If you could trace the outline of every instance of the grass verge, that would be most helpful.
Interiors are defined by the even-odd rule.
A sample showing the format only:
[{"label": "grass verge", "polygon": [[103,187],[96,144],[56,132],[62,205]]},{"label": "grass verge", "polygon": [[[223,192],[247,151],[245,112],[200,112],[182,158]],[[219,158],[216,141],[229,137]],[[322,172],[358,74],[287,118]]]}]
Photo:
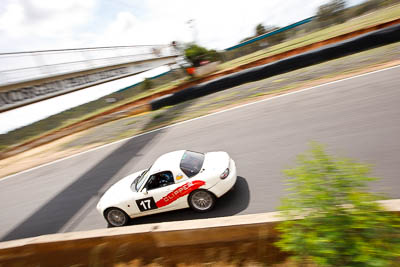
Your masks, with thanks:
[{"label": "grass verge", "polygon": [[224,63],[218,66],[219,71],[223,71],[240,66],[265,57],[271,56],[291,50],[296,48],[314,43],[344,34],[381,23],[387,22],[400,17],[400,4],[382,9],[380,9],[372,13],[352,19],[344,23],[316,31],[281,43],[267,48],[235,59]]}]

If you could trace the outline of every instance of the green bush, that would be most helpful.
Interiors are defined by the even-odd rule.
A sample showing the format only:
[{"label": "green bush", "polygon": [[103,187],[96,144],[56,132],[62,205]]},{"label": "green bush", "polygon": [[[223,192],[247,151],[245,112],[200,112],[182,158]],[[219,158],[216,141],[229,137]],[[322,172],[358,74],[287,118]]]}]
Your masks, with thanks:
[{"label": "green bush", "polygon": [[141,86],[143,90],[148,90],[152,88],[153,87],[153,83],[151,79],[149,78],[145,78],[142,82]]},{"label": "green bush", "polygon": [[367,182],[376,179],[368,176],[369,168],[365,165],[346,159],[335,158],[325,153],[323,147],[317,144],[312,144],[312,149],[307,153],[298,157],[298,167],[284,171],[289,178],[288,182],[290,194],[283,200],[281,210],[287,221],[282,222],[277,228],[281,233],[281,239],[276,243],[282,250],[293,254],[295,259],[302,263],[310,261],[322,266],[394,266],[394,262],[400,255],[400,223],[399,216],[388,212],[384,212],[382,208],[376,201],[383,198],[378,195],[367,192]]},{"label": "green bush", "polygon": [[209,50],[196,44],[190,44],[185,50],[185,56],[189,62],[190,61],[195,67],[199,66],[201,61],[205,60],[212,61],[216,61],[220,60],[220,55],[217,51],[213,49]]}]

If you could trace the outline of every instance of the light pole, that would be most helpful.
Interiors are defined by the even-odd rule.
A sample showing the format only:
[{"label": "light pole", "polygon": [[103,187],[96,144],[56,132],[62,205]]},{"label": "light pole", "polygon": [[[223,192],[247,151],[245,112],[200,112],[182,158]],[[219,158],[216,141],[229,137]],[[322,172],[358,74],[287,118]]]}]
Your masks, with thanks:
[{"label": "light pole", "polygon": [[197,40],[196,39],[197,31],[195,21],[194,19],[191,19],[187,21],[186,24],[188,24],[192,31],[193,41],[193,43],[196,43]]}]

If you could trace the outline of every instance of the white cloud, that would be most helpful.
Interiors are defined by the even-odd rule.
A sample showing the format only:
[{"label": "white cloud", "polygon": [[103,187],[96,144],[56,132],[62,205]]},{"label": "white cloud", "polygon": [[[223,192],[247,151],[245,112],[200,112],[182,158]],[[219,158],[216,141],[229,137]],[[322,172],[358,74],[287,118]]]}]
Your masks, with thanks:
[{"label": "white cloud", "polygon": [[128,12],[123,11],[118,13],[115,20],[106,27],[102,33],[98,36],[96,41],[100,46],[105,44],[110,45],[114,44],[117,45],[126,44],[131,43],[129,44],[134,44],[135,38],[136,37],[135,32],[140,29],[139,22],[137,18],[133,14]]},{"label": "white cloud", "polygon": [[[193,1],[181,0],[151,0],[143,1],[121,0],[116,1],[104,0],[3,0],[0,9],[0,51],[79,47],[115,45],[152,44],[164,44],[176,40],[185,42],[192,41],[192,31],[186,22],[190,19],[195,19],[196,39],[200,44],[210,47],[221,49],[234,45],[244,38],[253,35],[256,24],[283,26],[310,16],[314,15],[318,7],[330,0],[288,0],[284,1],[276,0],[250,0],[246,1],[214,0]],[[358,3],[364,0],[348,0],[350,4]]]},{"label": "white cloud", "polygon": [[10,37],[19,36],[21,35],[21,29],[20,25],[24,24],[23,23],[24,17],[24,11],[22,6],[14,3],[10,3],[7,7],[5,12],[1,15],[0,20],[0,30],[4,32],[10,36]]},{"label": "white cloud", "polygon": [[77,37],[76,29],[80,26],[85,25],[93,16],[95,0],[87,0],[83,1],[79,0],[57,1],[47,0],[25,0],[21,1],[13,0],[4,1],[5,9],[0,15],[0,36],[2,40],[0,43],[2,50],[12,51],[21,49],[26,50],[43,49],[58,48],[62,47],[67,48],[71,45],[81,43]]},{"label": "white cloud", "polygon": [[168,1],[160,0],[149,0],[144,2],[146,13],[139,17],[128,11],[120,12],[116,17],[115,21],[111,23],[98,39],[97,43],[106,41],[110,44],[141,44],[168,43],[174,40],[187,42],[193,40],[192,31],[186,22],[190,19],[195,19],[195,31],[196,41],[206,46],[222,49],[232,45],[253,34],[255,26],[259,23],[283,26],[310,16],[314,15],[318,6],[329,0],[317,0],[301,1],[295,0],[277,1],[254,0],[245,2],[222,0],[217,1],[205,0],[199,2],[179,0]]},{"label": "white cloud", "polygon": [[145,44],[165,44],[170,42],[181,36],[189,35],[190,33],[184,24],[179,22],[178,23],[173,19],[164,19],[155,15],[148,18],[138,18],[132,12],[123,11],[118,13],[114,21],[107,26],[97,37],[96,44],[99,45],[122,45]]}]

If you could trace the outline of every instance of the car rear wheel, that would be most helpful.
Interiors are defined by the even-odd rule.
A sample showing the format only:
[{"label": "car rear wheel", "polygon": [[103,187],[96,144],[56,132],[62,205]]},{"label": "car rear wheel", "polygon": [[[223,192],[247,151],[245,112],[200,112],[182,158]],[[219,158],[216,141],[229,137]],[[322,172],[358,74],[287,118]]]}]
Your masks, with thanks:
[{"label": "car rear wheel", "polygon": [[129,217],[125,212],[120,209],[116,208],[109,208],[111,209],[107,209],[105,213],[105,217],[107,221],[111,227],[118,227],[127,225],[129,221]]},{"label": "car rear wheel", "polygon": [[194,211],[199,212],[206,212],[210,210],[214,207],[216,200],[215,196],[211,193],[205,190],[197,190],[193,192],[192,192],[189,197],[189,205]]}]

